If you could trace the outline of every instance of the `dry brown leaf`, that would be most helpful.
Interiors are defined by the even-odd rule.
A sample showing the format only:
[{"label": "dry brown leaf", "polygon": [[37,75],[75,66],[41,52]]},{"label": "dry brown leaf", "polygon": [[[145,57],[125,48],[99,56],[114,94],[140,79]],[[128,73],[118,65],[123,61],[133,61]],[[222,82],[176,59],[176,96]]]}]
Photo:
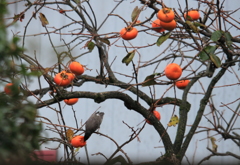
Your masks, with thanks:
[{"label": "dry brown leaf", "polygon": [[66,137],[69,142],[72,140],[74,134],[73,130],[69,129],[66,131]]},{"label": "dry brown leaf", "polygon": [[43,13],[39,13],[39,18],[41,22],[43,27],[44,27],[49,24],[49,23],[46,17]]},{"label": "dry brown leaf", "polygon": [[215,152],[217,152],[217,149],[218,147],[215,142],[217,140],[213,137],[210,137],[210,138],[212,145],[212,150]]}]

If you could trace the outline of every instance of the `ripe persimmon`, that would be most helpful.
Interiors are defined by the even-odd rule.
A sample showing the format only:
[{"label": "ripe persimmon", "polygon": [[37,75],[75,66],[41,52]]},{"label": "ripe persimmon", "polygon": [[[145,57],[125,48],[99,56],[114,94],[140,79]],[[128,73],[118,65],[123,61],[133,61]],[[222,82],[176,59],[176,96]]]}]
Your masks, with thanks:
[{"label": "ripe persimmon", "polygon": [[69,78],[72,82],[74,80],[75,76],[75,74],[71,72],[65,71],[61,71],[68,75]]},{"label": "ripe persimmon", "polygon": [[[155,117],[159,120],[161,119],[161,116],[159,112],[155,110],[153,110],[153,113]],[[150,124],[152,123],[150,121],[146,119],[146,121],[149,125]]]},{"label": "ripe persimmon", "polygon": [[176,84],[177,88],[181,89],[185,89],[185,88],[188,84],[190,81],[191,80],[180,80],[176,82],[175,81],[175,86]]},{"label": "ripe persimmon", "polygon": [[172,9],[170,8],[164,8],[160,10],[159,10],[157,14],[158,19],[159,19],[163,22],[171,22],[175,17],[175,15]]},{"label": "ripe persimmon", "polygon": [[64,102],[68,105],[73,105],[78,102],[78,98],[72,98],[70,99],[64,99]]},{"label": "ripe persimmon", "polygon": [[182,74],[182,70],[180,66],[179,65],[175,63],[170,63],[172,64],[168,64],[165,69],[165,74],[167,78],[171,80],[175,80],[179,78]]},{"label": "ripe persimmon", "polygon": [[56,74],[54,78],[54,81],[57,85],[62,86],[66,86],[70,84],[72,80],[70,76],[65,72],[67,71],[63,71],[61,72]]},{"label": "ripe persimmon", "polygon": [[187,13],[184,13],[184,17],[185,19],[190,21],[197,20],[200,18],[200,13],[196,10],[190,10],[192,11],[188,11]]},{"label": "ripe persimmon", "polygon": [[170,31],[174,29],[175,29],[177,24],[175,20],[171,20],[173,21],[167,23],[162,21],[161,23],[161,27],[165,29],[165,30],[169,30]]},{"label": "ripe persimmon", "polygon": [[130,40],[135,38],[138,34],[138,30],[136,28],[132,27],[126,27],[122,29],[121,28],[120,35],[124,40]]},{"label": "ripe persimmon", "polygon": [[[12,92],[12,89],[14,84],[13,83],[10,83],[6,84],[4,88],[4,92],[8,95],[11,95],[15,93],[13,90]],[[16,91],[17,94],[20,90],[19,86],[17,90],[19,91]]]},{"label": "ripe persimmon", "polygon": [[71,71],[73,73],[77,75],[82,75],[84,73],[84,69],[83,65],[82,65],[78,62],[76,61],[74,61],[69,64],[69,68]]},{"label": "ripe persimmon", "polygon": [[157,32],[162,32],[166,30],[162,28],[161,25],[161,21],[158,19],[156,19],[156,20],[152,22],[152,26],[153,30]]},{"label": "ripe persimmon", "polygon": [[11,95],[12,91],[11,93],[11,89],[10,89],[13,84],[14,83],[10,83],[6,84],[4,88],[4,92],[9,95]]},{"label": "ripe persimmon", "polygon": [[78,136],[73,137],[71,140],[71,145],[76,148],[85,146],[86,145],[86,141],[84,141],[84,136],[76,135]]}]

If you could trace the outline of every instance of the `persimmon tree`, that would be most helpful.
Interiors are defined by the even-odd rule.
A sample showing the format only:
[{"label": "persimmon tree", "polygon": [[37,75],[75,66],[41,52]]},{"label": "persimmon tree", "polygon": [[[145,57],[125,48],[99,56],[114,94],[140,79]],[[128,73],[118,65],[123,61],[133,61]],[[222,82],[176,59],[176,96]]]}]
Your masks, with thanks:
[{"label": "persimmon tree", "polygon": [[[13,32],[13,37],[20,37],[22,50],[16,54],[16,58],[11,59],[17,67],[20,61],[26,65],[21,65],[27,72],[35,75],[39,88],[31,89],[26,78],[21,81],[21,90],[26,100],[34,97],[37,101],[34,106],[38,109],[46,108],[50,111],[56,112],[57,123],[53,123],[51,118],[39,115],[36,116],[36,122],[48,124],[48,131],[57,133],[59,137],[42,137],[38,143],[55,142],[64,147],[65,156],[63,161],[77,161],[77,152],[70,143],[72,136],[84,133],[84,124],[80,125],[80,120],[75,114],[72,118],[76,123],[75,127],[68,126],[63,111],[64,107],[60,104],[63,100],[72,98],[91,99],[97,104],[101,104],[108,100],[121,100],[125,107],[124,111],[132,110],[141,115],[143,122],[136,128],[123,121],[123,122],[132,132],[129,138],[121,145],[108,134],[98,133],[103,138],[107,138],[115,143],[117,149],[109,156],[105,156],[105,153],[99,153],[106,158],[105,164],[113,164],[118,161],[127,164],[134,163],[123,148],[135,139],[142,140],[138,137],[146,127],[146,120],[150,122],[159,136],[160,143],[164,146],[164,153],[156,160],[145,163],[166,164],[181,164],[193,137],[203,132],[207,133],[204,138],[210,139],[212,147],[205,149],[211,153],[206,157],[202,157],[199,164],[215,156],[230,156],[234,159],[240,159],[240,155],[230,151],[222,152],[217,150],[216,138],[236,143],[236,147],[240,147],[240,139],[238,122],[239,112],[239,99],[237,95],[227,102],[220,97],[213,95],[214,91],[220,91],[224,88],[239,90],[239,79],[238,68],[240,55],[239,50],[239,37],[236,33],[239,29],[239,21],[233,16],[240,9],[237,5],[233,10],[229,11],[224,8],[226,1],[214,0],[210,1],[198,0],[193,7],[188,0],[178,1],[172,7],[165,0],[159,1],[152,0],[118,1],[110,1],[113,5],[108,14],[98,17],[101,13],[94,4],[95,1],[66,0],[60,1],[23,1],[7,2],[10,8],[12,5],[25,6],[23,10],[10,18],[6,19],[6,26],[9,30],[16,24],[24,24],[23,28]],[[30,38],[43,35],[46,42],[50,43],[54,53],[50,53],[57,60],[50,66],[46,66],[37,59],[38,50],[31,54],[25,49],[29,43]],[[92,62],[84,65],[84,73],[71,78],[69,65],[73,60],[82,63],[81,59],[87,55]],[[173,80],[166,78],[164,68],[170,63],[176,63],[181,67],[182,73],[181,77]],[[164,123],[156,118],[152,112],[166,106],[169,107],[166,113],[170,114],[169,123]],[[160,9],[164,9],[163,14],[172,11],[174,17],[167,16],[167,21],[161,21],[159,27],[166,30],[158,29],[158,22],[152,27],[152,22],[159,18],[157,16]],[[91,89],[77,90],[77,88],[92,83],[96,86],[104,86],[103,91],[98,92]],[[29,28],[35,19],[44,32],[30,32]],[[191,80],[182,91],[174,85],[179,80]],[[57,28],[54,21],[50,21],[52,13],[59,14],[53,20],[68,20]],[[116,27],[108,20],[113,18],[123,23],[121,27]],[[70,82],[62,84],[55,81],[55,75],[60,73],[59,77]],[[18,78],[19,73],[12,71],[12,81]],[[61,44],[56,43],[52,36],[59,36]],[[191,16],[189,10],[199,14],[200,18]],[[175,134],[169,131],[170,126],[175,126]],[[132,6],[131,11],[125,10],[126,4]],[[111,27],[112,31],[105,31],[105,27]],[[124,53],[116,56],[113,51]],[[128,13],[128,18],[123,17],[123,13]],[[189,101],[191,97],[196,97],[195,101]],[[116,155],[121,152],[125,157]],[[53,108],[52,105],[58,105],[58,108]],[[121,70],[128,68],[126,73]],[[225,117],[226,112],[231,117]],[[3,82],[6,77],[1,77]],[[133,34],[126,36],[128,32]],[[222,82],[222,78],[227,80]],[[226,90],[230,94],[231,90]],[[74,50],[77,54],[73,54]]]}]

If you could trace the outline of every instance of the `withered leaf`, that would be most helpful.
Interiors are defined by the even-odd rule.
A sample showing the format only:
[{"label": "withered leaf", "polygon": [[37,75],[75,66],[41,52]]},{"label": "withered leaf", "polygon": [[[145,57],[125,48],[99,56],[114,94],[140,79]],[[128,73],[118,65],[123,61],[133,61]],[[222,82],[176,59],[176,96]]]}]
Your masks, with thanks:
[{"label": "withered leaf", "polygon": [[44,27],[49,24],[49,23],[46,17],[43,13],[39,13],[39,18],[41,22],[43,27]]},{"label": "withered leaf", "polygon": [[69,129],[67,129],[66,133],[66,137],[69,142],[72,140],[74,134],[73,130]]},{"label": "withered leaf", "polygon": [[168,124],[169,127],[174,126],[174,127],[178,124],[179,120],[177,115],[173,115],[175,116],[172,116]]}]

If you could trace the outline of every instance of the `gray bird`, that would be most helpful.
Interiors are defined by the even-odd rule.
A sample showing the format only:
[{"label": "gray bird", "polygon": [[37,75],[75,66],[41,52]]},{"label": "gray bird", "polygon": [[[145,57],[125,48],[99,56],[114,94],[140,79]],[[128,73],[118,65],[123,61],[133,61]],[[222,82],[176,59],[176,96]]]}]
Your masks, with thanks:
[{"label": "gray bird", "polygon": [[100,111],[93,113],[90,117],[86,122],[86,126],[85,126],[86,128],[84,137],[84,141],[88,140],[92,133],[96,131],[99,127],[100,128],[101,123],[104,115],[104,112],[98,112]]}]

